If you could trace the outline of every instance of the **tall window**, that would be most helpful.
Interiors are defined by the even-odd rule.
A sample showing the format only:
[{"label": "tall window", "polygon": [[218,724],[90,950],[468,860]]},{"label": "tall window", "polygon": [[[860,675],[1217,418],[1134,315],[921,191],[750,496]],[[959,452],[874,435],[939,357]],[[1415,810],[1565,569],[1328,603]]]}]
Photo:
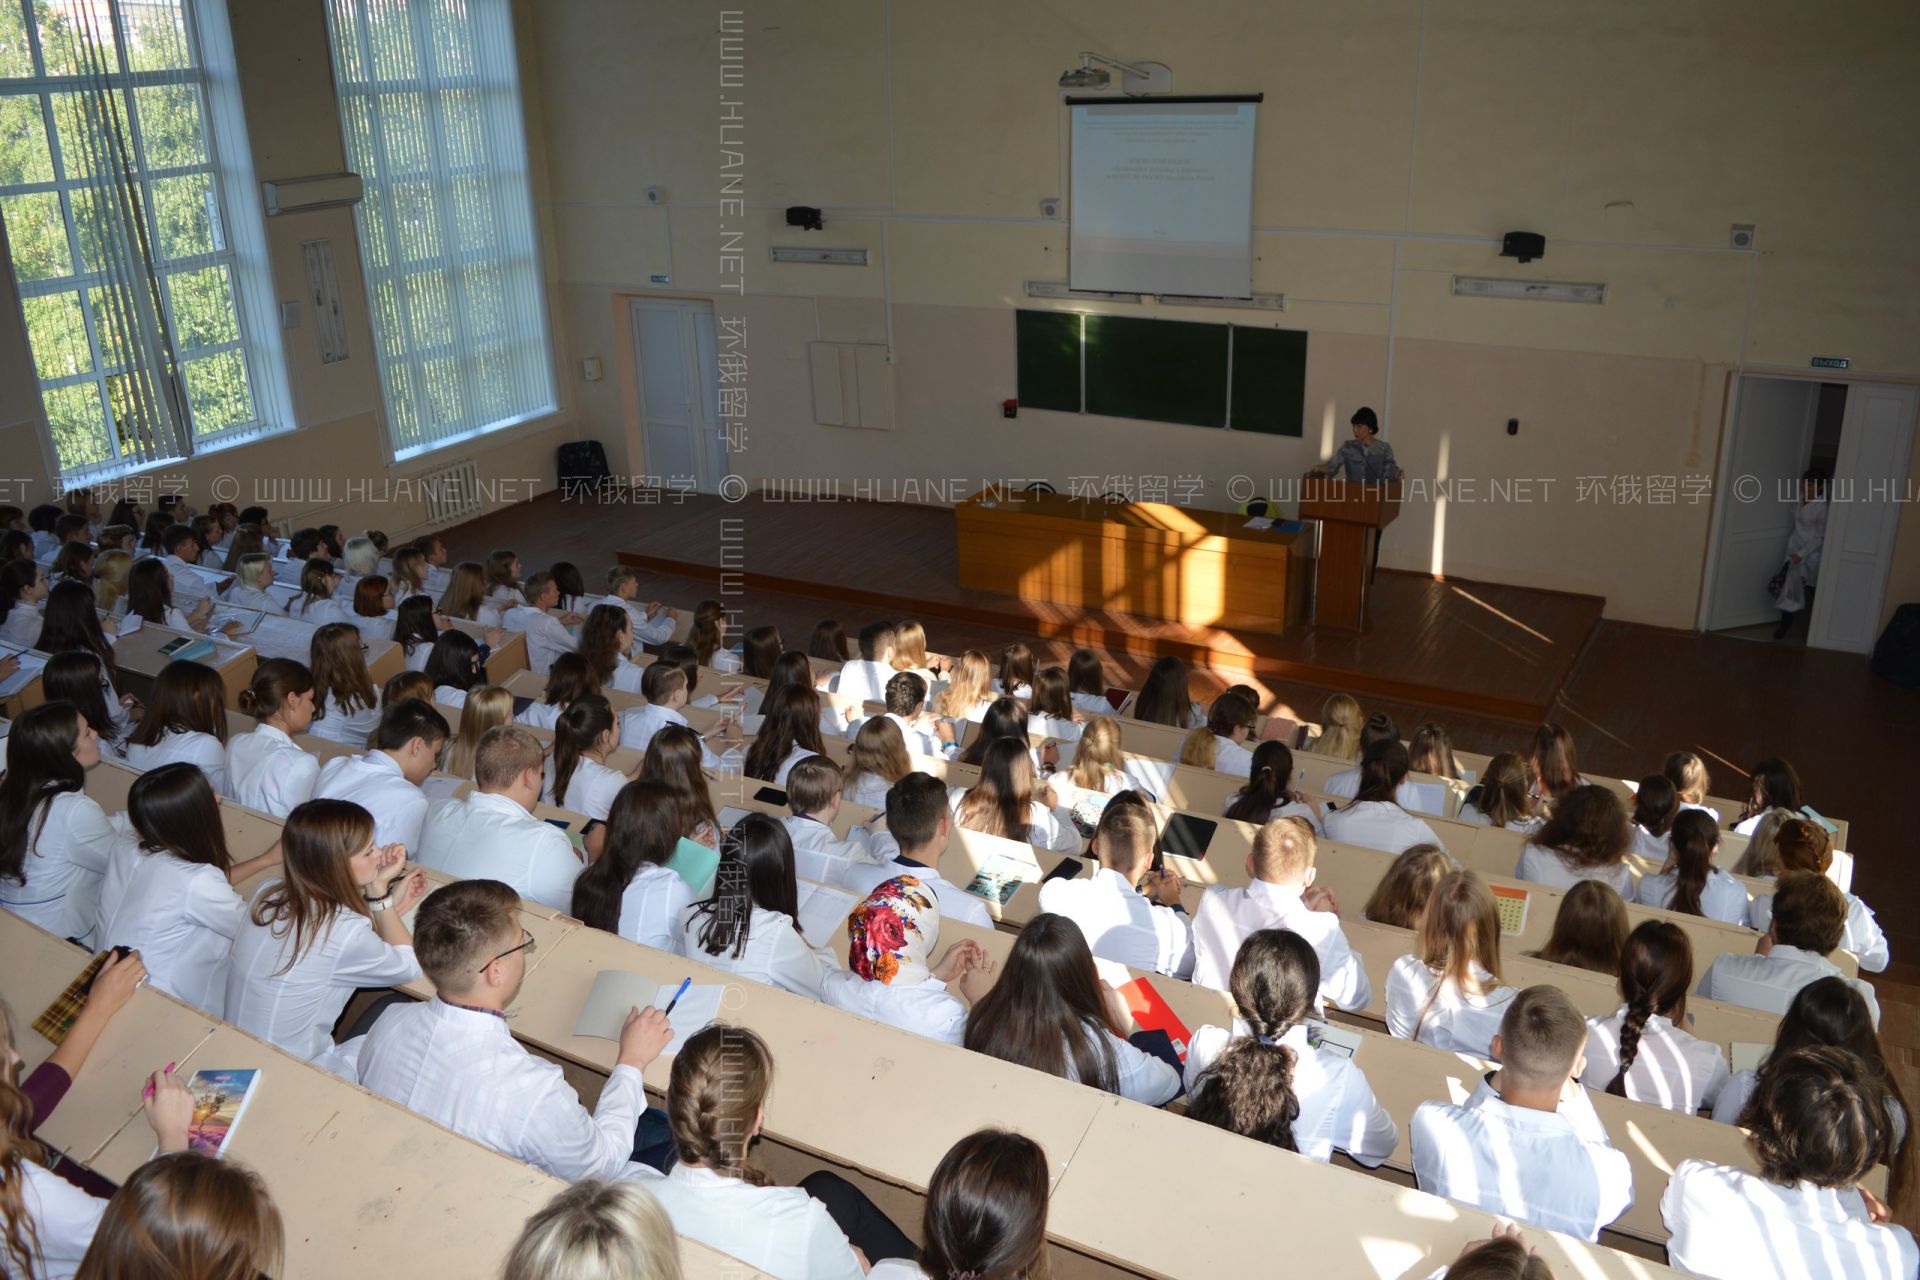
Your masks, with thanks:
[{"label": "tall window", "polygon": [[328,0],[333,59],[349,163],[363,178],[366,197],[357,210],[363,270],[369,287],[393,448],[398,458],[421,453],[469,436],[517,424],[555,407],[541,267],[535,235],[509,0]]},{"label": "tall window", "polygon": [[[0,0],[0,205],[58,468],[68,480],[100,476],[262,430],[280,399],[261,379],[278,380],[277,354],[249,346],[250,333],[272,340],[270,326],[248,322],[260,308],[246,279],[260,236],[257,217],[237,235],[223,198],[223,167],[208,118],[237,115],[222,97],[231,87],[231,51],[221,12],[210,32],[182,0]],[[161,438],[133,433],[136,351],[152,347],[127,341],[134,319],[107,284],[107,255],[118,252],[121,277],[138,276],[144,297],[157,300],[164,325],[143,316],[169,352],[162,376],[180,429]],[[136,262],[100,237],[110,224],[143,247]],[[124,216],[102,219],[94,202],[114,190]],[[244,138],[228,136],[228,151],[245,152]],[[120,142],[108,154],[100,144],[107,132]]]}]

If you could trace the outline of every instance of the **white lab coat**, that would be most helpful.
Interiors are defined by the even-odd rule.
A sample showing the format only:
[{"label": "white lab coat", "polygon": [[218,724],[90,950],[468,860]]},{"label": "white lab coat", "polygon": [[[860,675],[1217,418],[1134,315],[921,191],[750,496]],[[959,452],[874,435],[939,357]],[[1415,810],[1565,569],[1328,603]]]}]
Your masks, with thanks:
[{"label": "white lab coat", "polygon": [[1322,820],[1324,835],[1331,841],[1353,844],[1397,854],[1416,844],[1429,843],[1444,848],[1444,844],[1428,823],[1408,812],[1400,804],[1378,801],[1355,802],[1344,809],[1327,811]]},{"label": "white lab coat", "polygon": [[[1697,995],[1757,1009],[1784,1014],[1799,989],[1826,976],[1845,976],[1827,957],[1776,942],[1768,955],[1721,953],[1698,984]],[[1872,986],[1862,979],[1845,979],[1865,1000],[1875,1027],[1879,1026],[1880,1012]]]},{"label": "white lab coat", "polygon": [[[1746,925],[1749,909],[1749,900],[1747,888],[1730,874],[1718,868],[1711,868],[1700,896],[1701,915],[1706,918],[1737,925]],[[1669,910],[1677,885],[1677,872],[1643,876],[1635,887],[1634,898],[1639,904]]]},{"label": "white lab coat", "polygon": [[[655,734],[662,728],[672,724],[690,728],[684,715],[674,709],[658,704],[644,704],[620,713],[620,745],[644,752]],[[707,768],[718,768],[719,760],[702,739],[702,765]]]},{"label": "white lab coat", "polygon": [[1492,986],[1492,976],[1476,964],[1473,971],[1478,981],[1488,988],[1486,995],[1469,995],[1452,982],[1443,983],[1417,955],[1404,955],[1390,967],[1386,996],[1386,1021],[1391,1034],[1455,1052],[1487,1057],[1491,1055],[1491,1042],[1517,990],[1508,986]]},{"label": "white lab coat", "polygon": [[1336,914],[1308,909],[1297,891],[1257,879],[1242,887],[1213,886],[1207,890],[1196,913],[1193,928],[1195,961],[1192,976],[1195,983],[1223,991],[1228,990],[1233,963],[1245,938],[1262,929],[1284,929],[1298,934],[1315,948],[1321,971],[1320,999],[1350,1013],[1368,1007],[1373,993],[1359,955],[1350,948]]},{"label": "white lab coat", "polygon": [[[856,865],[848,867],[844,887],[863,899],[882,883],[901,875],[913,876],[933,891],[943,918],[988,928],[994,927],[993,919],[983,900],[944,878],[937,868],[919,863],[895,852],[888,860],[876,865]],[[898,850],[890,836],[875,839],[876,849]]]},{"label": "white lab coat", "polygon": [[164,732],[160,740],[152,745],[127,744],[124,749],[124,758],[130,767],[143,772],[171,763],[182,762],[198,766],[216,794],[229,795],[224,745],[214,735],[195,730],[168,729]]},{"label": "white lab coat", "polygon": [[702,948],[698,936],[711,917],[690,908],[683,914],[681,953],[708,966],[818,1000],[825,975],[840,967],[832,950],[811,946],[795,928],[792,916],[753,905],[748,923],[748,942],[737,957],[731,944],[716,955]]},{"label": "white lab coat", "polygon": [[358,988],[395,986],[418,978],[421,972],[411,946],[395,946],[380,938],[369,919],[337,907],[330,921],[321,925],[316,938],[290,969],[286,968],[292,936],[284,921],[272,926],[254,924],[249,912],[233,945],[226,987],[225,1020],[313,1063],[344,1073],[351,1069],[335,1052],[330,1030]]},{"label": "white lab coat", "polygon": [[324,713],[317,712],[308,730],[316,736],[351,747],[367,748],[371,735],[380,723],[382,712],[379,700],[379,691],[376,687],[373,705],[364,706],[357,704],[350,710],[343,709],[337,697],[329,696]]},{"label": "white lab coat", "polygon": [[846,1238],[821,1203],[797,1187],[757,1186],[706,1168],[679,1163],[664,1177],[645,1177],[643,1185],[661,1203],[678,1235],[697,1240],[776,1280],[866,1280],[864,1271]]},{"label": "white lab coat", "polygon": [[4,624],[0,624],[0,639],[12,646],[23,649],[35,647],[43,624],[42,614],[35,606],[18,601],[9,608]]},{"label": "white lab coat", "polygon": [[659,950],[680,955],[683,944],[682,922],[693,899],[692,889],[678,873],[663,866],[642,864],[623,893],[619,921],[619,936]]},{"label": "white lab coat", "polygon": [[[1167,1063],[1106,1030],[1088,1031],[1089,1038],[1103,1037],[1114,1055],[1117,1077],[1115,1094],[1149,1106],[1159,1107],[1172,1100],[1181,1090],[1181,1074]],[[1067,1078],[1080,1082],[1073,1058],[1069,1052],[1067,1059]]]},{"label": "white lab coat", "polygon": [[[1886,938],[1872,910],[1857,896],[1847,892],[1848,913],[1839,948],[1857,957],[1859,969],[1869,972],[1883,972],[1890,962],[1890,952]],[[1755,896],[1749,906],[1745,922],[1755,929],[1764,932],[1770,927],[1773,907],[1773,894]]]},{"label": "white lab coat", "polygon": [[[1292,1126],[1296,1148],[1302,1155],[1325,1164],[1337,1148],[1367,1167],[1377,1167],[1392,1154],[1399,1138],[1396,1123],[1378,1101],[1360,1066],[1339,1053],[1317,1051],[1309,1042],[1308,1027],[1301,1025],[1288,1029],[1277,1043],[1295,1054],[1291,1083],[1299,1111]],[[1203,1074],[1234,1040],[1250,1036],[1252,1030],[1241,1019],[1234,1020],[1231,1030],[1212,1025],[1200,1027],[1190,1040],[1184,1074],[1187,1091],[1191,1096]]]},{"label": "white lab coat", "polygon": [[32,816],[28,830],[32,843],[23,861],[24,883],[0,877],[0,906],[57,936],[77,938],[90,949],[97,944],[96,929],[101,889],[118,838],[101,807],[81,790],[57,794]]},{"label": "white lab coat", "polygon": [[846,970],[833,970],[822,979],[822,1002],[868,1019],[949,1044],[961,1045],[969,1012],[967,1005],[953,995],[944,983],[931,978],[917,984],[889,983],[864,979]]},{"label": "white lab coat", "polygon": [[461,799],[442,800],[430,806],[415,862],[462,879],[496,879],[509,885],[520,896],[564,912],[571,910],[573,884],[583,866],[567,836],[505,795],[476,791]]},{"label": "white lab coat", "polygon": [[1542,884],[1562,890],[1569,889],[1584,880],[1597,880],[1615,889],[1624,901],[1633,901],[1635,875],[1632,869],[1624,860],[1595,867],[1573,867],[1555,850],[1529,842],[1523,849],[1514,873],[1515,878]]},{"label": "white lab coat", "polygon": [[[1628,1098],[1689,1114],[1712,1106],[1730,1075],[1726,1057],[1717,1043],[1699,1040],[1660,1014],[1648,1017],[1624,1085]],[[1612,1016],[1588,1018],[1587,1068],[1580,1078],[1584,1086],[1603,1093],[1618,1072],[1620,1031],[1628,1010],[1624,1004]]]},{"label": "white lab coat", "polygon": [[341,756],[328,761],[321,767],[312,798],[346,799],[370,812],[375,822],[374,842],[383,846],[397,843],[405,846],[411,855],[417,855],[430,801],[420,787],[406,779],[393,755],[377,749],[358,756]]},{"label": "white lab coat", "polygon": [[72,1280],[93,1239],[108,1201],[90,1195],[33,1160],[22,1160],[24,1179],[21,1190],[26,1215],[33,1225],[39,1252],[40,1268],[33,1273],[33,1280]]},{"label": "white lab coat", "polygon": [[1920,1266],[1920,1250],[1905,1227],[1873,1224],[1859,1191],[1818,1188],[1809,1182],[1786,1186],[1769,1182],[1753,1172],[1687,1159],[1676,1167],[1661,1201],[1661,1215],[1672,1235],[1667,1246],[1673,1267],[1712,1280],[1912,1280]]},{"label": "white lab coat", "polygon": [[553,660],[561,654],[575,651],[576,639],[556,617],[532,606],[509,607],[503,615],[502,626],[508,630],[524,632],[526,638],[529,666],[536,674],[545,675],[550,671]]},{"label": "white lab coat", "polygon": [[224,1017],[227,976],[232,948],[244,922],[246,905],[219,868],[186,862],[167,852],[144,850],[129,821],[122,817],[123,824],[101,892],[99,946],[126,946],[139,951],[153,985],[217,1018]]},{"label": "white lab coat", "polygon": [[549,755],[545,769],[546,779],[545,794],[549,802],[556,806],[603,822],[607,819],[612,803],[628,780],[625,774],[602,763],[583,756],[577,759],[564,797],[554,797],[553,788],[556,778],[553,760]]},{"label": "white lab coat", "polygon": [[[1080,852],[1083,841],[1069,816],[1048,806],[1038,799],[1033,799],[1029,804],[1028,826],[1024,834],[1025,841],[1035,847],[1060,852]],[[949,801],[957,825],[960,805],[967,789],[956,787],[949,787]]]},{"label": "white lab coat", "polygon": [[232,800],[282,820],[293,808],[312,798],[322,768],[319,758],[298,746],[285,732],[262,721],[254,730],[232,736],[226,746],[227,776]]},{"label": "white lab coat", "polygon": [[836,887],[844,887],[847,872],[856,865],[877,866],[883,859],[875,850],[871,833],[862,824],[851,825],[846,838],[838,837],[825,821],[810,815],[789,815],[781,819],[793,843],[796,878]]},{"label": "white lab coat", "polygon": [[1151,901],[1119,872],[1100,865],[1088,876],[1047,881],[1040,886],[1038,900],[1041,911],[1061,915],[1076,923],[1094,955],[1116,963],[1185,979],[1194,972],[1194,940],[1185,914]]}]

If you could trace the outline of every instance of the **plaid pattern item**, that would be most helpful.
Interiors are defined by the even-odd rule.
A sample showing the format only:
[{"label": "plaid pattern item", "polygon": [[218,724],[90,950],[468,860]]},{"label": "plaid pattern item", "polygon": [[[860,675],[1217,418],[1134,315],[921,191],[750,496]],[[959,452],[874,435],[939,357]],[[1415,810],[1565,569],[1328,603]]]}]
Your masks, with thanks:
[{"label": "plaid pattern item", "polygon": [[90,962],[52,1003],[33,1020],[32,1029],[57,1047],[63,1042],[87,1000],[94,980],[103,965],[109,953],[103,950],[95,955]]}]

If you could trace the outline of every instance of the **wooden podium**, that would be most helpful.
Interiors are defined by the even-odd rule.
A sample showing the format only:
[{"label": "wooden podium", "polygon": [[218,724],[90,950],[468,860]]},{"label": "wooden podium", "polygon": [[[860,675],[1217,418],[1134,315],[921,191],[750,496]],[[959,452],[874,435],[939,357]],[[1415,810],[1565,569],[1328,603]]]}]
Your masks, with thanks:
[{"label": "wooden podium", "polygon": [[1372,568],[1369,532],[1376,541],[1380,530],[1397,518],[1402,489],[1398,482],[1360,483],[1310,473],[1302,479],[1300,519],[1318,521],[1323,527],[1315,579],[1314,624],[1320,626],[1359,631],[1364,625]]}]

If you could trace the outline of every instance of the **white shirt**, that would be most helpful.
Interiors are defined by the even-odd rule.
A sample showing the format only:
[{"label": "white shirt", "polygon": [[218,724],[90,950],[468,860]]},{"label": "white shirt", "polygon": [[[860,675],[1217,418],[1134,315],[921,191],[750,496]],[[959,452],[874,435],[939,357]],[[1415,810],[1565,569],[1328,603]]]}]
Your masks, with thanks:
[{"label": "white shirt", "polygon": [[[1318,836],[1324,833],[1321,820],[1311,805],[1298,801],[1289,801],[1272,807],[1260,825],[1282,818],[1296,817],[1306,822]],[[1228,797],[1221,810],[1223,816],[1241,798],[1242,792],[1236,791]],[[1057,778],[1053,785],[1059,786]]]},{"label": "white shirt", "polygon": [[784,786],[792,769],[799,761],[818,754],[803,745],[796,743],[789,751],[776,769],[770,781],[776,786]]},{"label": "white shirt", "polygon": [[[1744,885],[1728,873],[1716,867],[1710,869],[1700,895],[1700,914],[1706,918],[1737,925],[1746,925],[1749,907],[1748,892]],[[1677,885],[1677,872],[1643,876],[1635,887],[1633,899],[1643,905],[1664,909],[1670,909]]]},{"label": "white shirt", "polygon": [[507,1019],[487,1011],[458,1008],[438,998],[411,1005],[391,1007],[382,1014],[360,1048],[356,1071],[360,1084],[464,1136],[564,1179],[613,1178],[629,1171],[637,1121],[647,1105],[640,1071],[628,1065],[616,1065],[603,1083],[594,1112],[589,1114],[557,1064],[529,1052],[514,1039]]},{"label": "white shirt", "polygon": [[546,791],[549,801],[556,806],[603,822],[607,819],[612,803],[629,779],[624,773],[584,756],[578,756],[564,797],[554,797],[552,789],[556,774],[550,755],[546,767],[547,780]]},{"label": "white shirt", "polygon": [[1592,867],[1574,868],[1567,863],[1558,851],[1529,842],[1524,848],[1514,871],[1515,878],[1538,883],[1562,890],[1569,889],[1584,880],[1597,880],[1614,888],[1626,902],[1634,899],[1634,874],[1630,866],[1623,861]]},{"label": "white shirt", "polygon": [[1070,692],[1069,697],[1070,703],[1075,709],[1091,715],[1113,716],[1118,714],[1104,693],[1093,694],[1078,692]]},{"label": "white shirt", "polygon": [[542,701],[534,701],[513,717],[516,723],[550,731],[554,730],[560,717],[567,709],[567,704],[552,704]]},{"label": "white shirt", "polygon": [[287,611],[280,601],[266,591],[236,581],[226,594],[226,604],[254,610],[273,615],[284,615]]},{"label": "white shirt", "polygon": [[433,702],[457,709],[464,708],[466,697],[466,690],[446,685],[436,685],[433,692]]},{"label": "white shirt", "polygon": [[312,798],[347,799],[367,810],[375,820],[375,842],[381,846],[399,843],[416,856],[422,841],[422,830],[429,806],[428,798],[420,787],[406,779],[397,760],[387,752],[375,750],[359,756],[340,756],[326,762],[321,768]]},{"label": "white shirt", "polygon": [[497,879],[509,885],[520,896],[566,912],[571,910],[572,890],[582,865],[566,835],[505,795],[476,791],[461,799],[445,799],[430,806],[415,862],[463,879]]},{"label": "white shirt", "polygon": [[561,654],[575,651],[576,639],[558,619],[542,610],[528,605],[519,605],[506,610],[501,623],[504,629],[524,632],[526,639],[529,667],[542,676],[549,672],[554,659]]},{"label": "white shirt", "polygon": [[1100,865],[1090,876],[1046,881],[1039,887],[1039,909],[1071,919],[1080,929],[1094,955],[1124,965],[1181,978],[1194,973],[1194,939],[1185,916],[1170,907],[1154,903],[1117,871]]},{"label": "white shirt", "polygon": [[351,747],[365,748],[380,722],[382,713],[377,688],[372,705],[360,705],[357,700],[352,711],[344,710],[336,696],[328,695],[325,711],[316,713],[308,730],[316,736]]},{"label": "white shirt", "polygon": [[[1628,1071],[1624,1086],[1627,1098],[1690,1114],[1712,1106],[1730,1075],[1726,1056],[1717,1044],[1700,1040],[1676,1026],[1667,1017],[1656,1014],[1648,1018],[1641,1035],[1633,1064]],[[1603,1093],[1618,1071],[1620,1030],[1627,1016],[1625,1004],[1611,1016],[1588,1018],[1587,1068],[1580,1078],[1584,1086]]]},{"label": "white shirt", "polygon": [[679,1163],[664,1177],[644,1177],[644,1185],[666,1211],[676,1233],[717,1249],[775,1280],[867,1280],[850,1244],[821,1203],[797,1187],[757,1186],[706,1168]]},{"label": "white shirt", "polygon": [[357,618],[349,602],[344,602],[336,596],[309,600],[302,596],[297,596],[289,604],[286,611],[290,616],[308,622],[316,627],[337,623],[355,625]]},{"label": "white shirt", "polygon": [[91,1243],[108,1201],[91,1196],[64,1178],[32,1160],[20,1162],[25,1175],[21,1190],[23,1207],[34,1228],[39,1252],[39,1268],[33,1272],[34,1280],[72,1280]]},{"label": "white shirt", "polygon": [[[1356,767],[1343,770],[1330,775],[1319,789],[1319,794],[1330,799],[1352,800],[1358,794],[1361,770]],[[1417,785],[1410,780],[1404,780],[1396,787],[1395,798],[1396,802],[1410,811],[1417,809],[1420,795]]]},{"label": "white shirt", "polygon": [[830,950],[811,946],[795,928],[792,916],[753,905],[748,923],[748,942],[737,957],[731,943],[717,956],[703,949],[698,934],[713,917],[689,908],[683,915],[681,955],[744,978],[772,985],[799,995],[820,1000],[823,977],[840,966]]},{"label": "white shirt", "polygon": [[294,807],[312,798],[322,768],[318,758],[300,747],[281,729],[262,722],[254,730],[232,736],[225,747],[229,794],[236,802],[282,820]]},{"label": "white shirt", "polygon": [[1366,1008],[1372,997],[1371,986],[1359,955],[1350,949],[1336,913],[1309,910],[1296,890],[1256,879],[1243,887],[1209,887],[1197,911],[1193,927],[1195,960],[1192,981],[1217,990],[1229,991],[1231,970],[1241,945],[1249,935],[1263,929],[1291,930],[1312,945],[1319,960],[1321,973],[1320,998],[1349,1013]]},{"label": "white shirt", "polygon": [[283,920],[272,927],[253,923],[249,912],[234,943],[226,981],[226,1021],[312,1062],[321,1062],[334,1048],[330,1030],[358,988],[395,986],[421,976],[412,946],[397,946],[380,939],[369,920],[337,908],[329,924],[323,923],[302,957],[283,973],[292,942],[290,928]]},{"label": "white shirt", "polygon": [[432,651],[432,644],[422,641],[415,641],[410,649],[402,645],[403,663],[403,670],[423,673]]},{"label": "white shirt", "polygon": [[[1504,829],[1517,831],[1531,835],[1545,826],[1545,818],[1537,815],[1515,818],[1504,825]],[[1462,804],[1456,820],[1477,825],[1492,825],[1490,819],[1471,804]]]},{"label": "white shirt", "polygon": [[[1167,1063],[1103,1029],[1088,1036],[1103,1036],[1113,1055],[1116,1068],[1116,1095],[1157,1108],[1170,1101],[1180,1092],[1181,1074]],[[1067,1058],[1067,1078],[1080,1083],[1074,1059],[1070,1052]]]},{"label": "white shirt", "polygon": [[632,663],[623,655],[616,655],[615,667],[607,685],[614,690],[637,695],[642,693],[642,685],[646,668]]},{"label": "white shirt", "polygon": [[[1069,816],[1065,816],[1036,798],[1030,802],[1025,840],[1035,847],[1058,852],[1079,852],[1084,842]],[[949,803],[957,826],[960,806],[967,789],[955,786],[949,788]]]},{"label": "white shirt", "polygon": [[[1380,1106],[1361,1068],[1338,1053],[1324,1053],[1310,1046],[1307,1026],[1299,1024],[1283,1034],[1277,1043],[1295,1053],[1291,1085],[1300,1110],[1291,1127],[1298,1152],[1324,1164],[1338,1148],[1366,1167],[1376,1167],[1392,1154],[1398,1142],[1397,1126],[1385,1109]],[[1236,1018],[1231,1030],[1207,1024],[1192,1036],[1185,1064],[1185,1085],[1191,1096],[1202,1074],[1234,1040],[1252,1034],[1245,1022]]]},{"label": "white shirt", "polygon": [[[685,717],[678,710],[662,705],[649,703],[634,707],[620,714],[620,745],[643,752],[657,732],[668,725],[690,727]],[[719,761],[703,738],[701,746],[703,768],[718,768]]]},{"label": "white shirt", "polygon": [[1910,1233],[1901,1226],[1872,1224],[1859,1191],[1823,1189],[1804,1182],[1790,1187],[1772,1183],[1753,1173],[1697,1160],[1684,1160],[1674,1171],[1661,1202],[1662,1217],[1671,1233],[1668,1248],[1672,1266],[1712,1280],[1910,1280],[1920,1268],[1920,1254]]},{"label": "white shirt", "polygon": [[211,577],[175,554],[165,554],[159,558],[170,572],[174,594],[196,599],[214,594]]},{"label": "white shirt", "polygon": [[1214,750],[1212,768],[1216,771],[1244,779],[1250,777],[1252,753],[1246,746],[1229,738],[1216,734],[1213,737]]},{"label": "white shirt", "polygon": [[50,559],[56,555],[61,545],[61,539],[51,531],[39,530],[31,530],[31,537],[34,556],[36,560],[44,558]]},{"label": "white shirt", "polygon": [[725,647],[716,650],[708,661],[702,665],[722,673],[738,673],[744,668],[740,655]]},{"label": "white shirt", "polygon": [[864,771],[855,775],[850,786],[843,793],[846,801],[884,812],[887,794],[892,785],[879,775]]},{"label": "white shirt", "polygon": [[[1395,961],[1388,974],[1386,1021],[1391,1034],[1451,1051],[1490,1057],[1492,1036],[1498,1033],[1506,1008],[1517,993],[1511,986],[1492,986],[1485,995],[1469,996],[1453,982],[1442,983],[1417,955],[1404,955]],[[1490,974],[1476,964],[1472,972],[1483,987],[1493,982]]]},{"label": "white shirt", "polygon": [[[1848,913],[1839,948],[1857,957],[1859,968],[1869,972],[1880,972],[1886,969],[1890,961],[1890,954],[1886,938],[1872,910],[1857,896],[1847,892]],[[1735,919],[1734,923],[1748,923],[1753,928],[1764,933],[1771,925],[1774,894],[1754,896],[1745,921]]]},{"label": "white shirt", "polygon": [[849,971],[837,969],[824,976],[820,999],[830,1006],[922,1036],[955,1045],[961,1045],[969,1012],[968,1006],[954,996],[942,981],[930,978],[918,984],[906,985],[866,980]]},{"label": "white shirt", "polygon": [[37,641],[43,622],[42,614],[32,605],[22,601],[12,605],[7,614],[4,624],[0,624],[0,639],[20,648],[32,648]]},{"label": "white shirt", "polygon": [[1427,843],[1445,847],[1430,825],[1398,804],[1378,801],[1355,802],[1344,809],[1327,811],[1321,823],[1326,837],[1333,841],[1358,845],[1397,854],[1416,844]]},{"label": "white shirt", "polygon": [[859,823],[851,827],[846,838],[837,837],[826,822],[813,816],[791,815],[781,818],[793,844],[797,878],[836,887],[844,887],[848,870],[856,865],[878,865],[883,859],[875,850],[870,831]]},{"label": "white shirt", "polygon": [[680,954],[683,945],[681,927],[686,912],[693,900],[692,888],[678,873],[663,866],[642,863],[622,895],[618,933],[623,937],[646,946],[676,954]]},{"label": "white shirt", "polygon": [[[991,928],[995,925],[984,900],[943,878],[937,867],[925,865],[897,854],[893,859],[876,866],[854,865],[846,870],[844,887],[863,898],[879,885],[899,875],[912,875],[933,891],[943,918]],[[888,848],[897,848],[889,838],[886,843]]]},{"label": "white shirt", "polygon": [[871,660],[856,658],[841,665],[836,692],[844,698],[880,702],[885,702],[885,686],[896,673],[890,665]]},{"label": "white shirt", "polygon": [[675,624],[664,608],[653,620],[647,619],[644,605],[607,594],[597,599],[589,598],[583,601],[583,607],[577,611],[588,614],[595,605],[606,604],[622,608],[630,618],[635,644],[662,644],[671,639]]},{"label": "white shirt", "polygon": [[1668,836],[1654,836],[1643,827],[1636,823],[1630,825],[1632,844],[1630,852],[1635,855],[1657,863],[1664,862],[1671,850],[1670,840]]},{"label": "white shirt", "polygon": [[127,946],[139,951],[153,985],[217,1018],[223,1018],[230,953],[244,921],[246,905],[221,870],[209,865],[189,863],[163,851],[145,851],[129,821],[116,846],[101,892],[99,946]]},{"label": "white shirt", "polygon": [[100,806],[82,791],[59,793],[31,816],[28,834],[34,838],[23,863],[24,883],[0,877],[0,905],[60,938],[75,937],[91,950],[95,945],[101,886],[118,838]]},{"label": "white shirt", "polygon": [[152,745],[126,744],[123,756],[129,766],[143,772],[171,763],[182,762],[197,765],[205,775],[210,786],[219,795],[228,795],[225,747],[214,735],[195,730],[168,729],[164,732],[160,740]]},{"label": "white shirt", "polygon": [[1408,1128],[1415,1173],[1420,1189],[1527,1223],[1597,1242],[1600,1229],[1615,1221],[1633,1202],[1632,1171],[1627,1156],[1611,1146],[1584,1090],[1568,1089],[1556,1113],[1508,1105],[1484,1078],[1463,1106],[1429,1100],[1416,1108]]},{"label": "white shirt", "polygon": [[[1824,956],[1776,942],[1768,955],[1720,954],[1698,986],[1697,995],[1753,1008],[1784,1014],[1800,988],[1824,977],[1842,975],[1840,969]],[[1847,980],[1864,998],[1876,1029],[1880,1020],[1880,1011],[1871,984],[1856,978]]]}]

